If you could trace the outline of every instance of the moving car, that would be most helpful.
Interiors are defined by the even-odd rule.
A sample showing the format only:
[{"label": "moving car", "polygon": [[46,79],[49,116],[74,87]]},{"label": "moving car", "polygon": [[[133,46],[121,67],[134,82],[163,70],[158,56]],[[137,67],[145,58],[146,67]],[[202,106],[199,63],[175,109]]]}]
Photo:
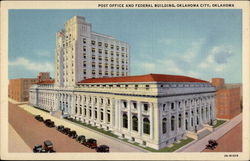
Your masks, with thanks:
[{"label": "moving car", "polygon": [[44,150],[49,153],[54,152],[55,152],[53,148],[53,144],[50,140],[46,140],[45,142],[44,140]]},{"label": "moving car", "polygon": [[216,148],[217,145],[218,147],[218,143],[214,140],[210,139],[208,142],[207,146],[206,144],[206,149],[211,149],[212,150]]},{"label": "moving car", "polygon": [[46,140],[45,142],[44,140],[44,145],[43,146],[40,144],[36,144],[33,149],[33,152],[36,153],[51,153],[56,151],[53,149],[53,144],[50,140]]},{"label": "moving car", "polygon": [[109,152],[109,147],[106,145],[101,145],[96,148],[96,152]]},{"label": "moving car", "polygon": [[41,122],[45,121],[44,120],[42,116],[38,115],[37,116],[36,114],[35,119]]},{"label": "moving car", "polygon": [[91,138],[89,140],[88,138],[85,144],[86,146],[92,148],[92,149],[97,148],[97,141],[95,139]]},{"label": "moving car", "polygon": [[86,139],[84,135],[81,135],[77,137],[76,140],[78,142],[82,144],[85,144],[86,143]]},{"label": "moving car", "polygon": [[42,145],[40,144],[36,144],[33,149],[33,152],[36,153],[40,153],[45,152],[43,149]]}]

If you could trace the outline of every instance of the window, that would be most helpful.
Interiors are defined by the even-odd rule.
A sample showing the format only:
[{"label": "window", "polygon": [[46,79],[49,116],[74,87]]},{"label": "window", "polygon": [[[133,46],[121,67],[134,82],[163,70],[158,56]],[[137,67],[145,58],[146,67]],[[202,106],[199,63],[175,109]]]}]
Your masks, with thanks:
[{"label": "window", "polygon": [[165,117],[162,121],[162,133],[165,134],[166,134],[167,130],[167,119]]},{"label": "window", "polygon": [[144,104],[143,107],[144,105],[144,111],[148,111],[148,104]]},{"label": "window", "polygon": [[128,121],[127,114],[123,114],[123,126],[124,128],[128,128]]},{"label": "window", "polygon": [[110,122],[110,114],[108,112],[107,117],[107,121]]},{"label": "window", "polygon": [[132,128],[134,131],[138,131],[138,120],[137,116],[133,116],[132,119]]},{"label": "window", "polygon": [[174,107],[174,103],[171,103],[171,108],[173,111]]},{"label": "window", "polygon": [[144,118],[143,121],[143,133],[148,134],[150,134],[150,123],[148,119],[149,118]]},{"label": "window", "polygon": [[93,45],[95,45],[95,41],[92,40],[91,43]]},{"label": "window", "polygon": [[97,111],[95,111],[95,119],[97,119]]},{"label": "window", "polygon": [[107,49],[108,47],[108,43],[105,43],[104,45]]},{"label": "window", "polygon": [[101,112],[101,121],[103,121],[103,112]]},{"label": "window", "polygon": [[171,131],[174,131],[175,129],[174,125],[175,123],[175,117],[173,115],[171,118]]},{"label": "window", "polygon": [[114,49],[114,45],[112,43],[111,45],[111,49]]},{"label": "window", "polygon": [[182,120],[182,115],[180,113],[178,117],[179,128],[181,128]]},{"label": "window", "polygon": [[133,105],[134,109],[137,109],[137,103],[135,102],[133,102]]},{"label": "window", "polygon": [[83,43],[86,44],[86,38],[83,38]]},{"label": "window", "polygon": [[102,46],[102,42],[98,42],[98,46]]},{"label": "window", "polygon": [[135,85],[135,89],[138,89],[138,85]]},{"label": "window", "polygon": [[149,87],[151,86],[147,85],[146,86],[146,90],[149,90]]},{"label": "window", "polygon": [[127,102],[124,101],[123,103],[123,107],[126,108],[127,108]]}]

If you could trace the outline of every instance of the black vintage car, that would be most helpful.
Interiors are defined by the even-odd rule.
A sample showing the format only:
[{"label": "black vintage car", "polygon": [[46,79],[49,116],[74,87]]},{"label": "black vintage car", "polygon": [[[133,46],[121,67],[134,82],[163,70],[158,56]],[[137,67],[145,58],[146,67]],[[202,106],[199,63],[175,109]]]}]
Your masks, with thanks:
[{"label": "black vintage car", "polygon": [[40,153],[45,152],[45,151],[42,146],[41,144],[36,144],[33,149],[33,152],[36,153]]},{"label": "black vintage car", "polygon": [[70,131],[70,128],[64,128],[62,132],[63,133],[66,135],[68,135]]},{"label": "black vintage car", "polygon": [[77,135],[76,131],[73,130],[69,132],[68,135],[70,137],[74,139],[78,136]]},{"label": "black vintage car", "polygon": [[83,135],[81,135],[77,137],[76,140],[78,142],[82,144],[85,144],[86,140],[85,136]]},{"label": "black vintage car", "polygon": [[218,145],[218,143],[214,140],[210,139],[212,140],[209,140],[207,146],[206,144],[206,149],[211,149],[211,150],[215,149]]},{"label": "black vintage car", "polygon": [[96,148],[96,152],[109,152],[109,147],[106,145],[101,145]]},{"label": "black vintage car", "polygon": [[33,152],[36,153],[52,153],[56,151],[53,149],[53,144],[50,140],[46,140],[45,142],[44,140],[44,145],[43,146],[40,144],[36,144],[33,149]]},{"label": "black vintage car", "polygon": [[54,122],[49,119],[46,119],[44,122],[45,125],[49,127],[55,127],[55,126]]},{"label": "black vintage car", "polygon": [[55,152],[53,148],[53,144],[50,140],[46,140],[45,142],[44,140],[44,148],[45,152],[46,152],[50,153]]},{"label": "black vintage car", "polygon": [[38,115],[37,116],[36,114],[35,119],[41,122],[45,121],[44,120],[42,116]]},{"label": "black vintage car", "polygon": [[97,148],[97,141],[95,139],[91,138],[89,139],[87,139],[87,140],[84,145],[85,145],[90,148],[95,149],[93,148]]},{"label": "black vintage car", "polygon": [[58,125],[56,129],[59,130],[57,131],[63,132],[64,128],[64,126],[63,125],[59,125],[59,127]]}]

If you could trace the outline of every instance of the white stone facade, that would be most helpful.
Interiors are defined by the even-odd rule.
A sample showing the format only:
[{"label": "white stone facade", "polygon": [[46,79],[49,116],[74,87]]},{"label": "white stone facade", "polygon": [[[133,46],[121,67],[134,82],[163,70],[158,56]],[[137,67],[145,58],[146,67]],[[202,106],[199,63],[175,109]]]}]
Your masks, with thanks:
[{"label": "white stone facade", "polygon": [[75,16],[69,20],[65,24],[64,29],[57,33],[56,50],[56,70],[55,74],[56,86],[72,87],[78,82],[84,79],[106,77],[125,76],[129,75],[129,46],[127,43],[117,40],[110,36],[105,35],[92,32],[91,25],[85,21],[85,17]]},{"label": "white stone facade", "polygon": [[47,85],[40,85],[40,87],[33,86],[30,90],[30,104],[37,107],[50,111],[62,111],[63,116],[69,116],[75,118],[91,125],[110,130],[122,138],[126,138],[133,142],[137,142],[143,145],[158,149],[165,147],[185,137],[187,131],[194,131],[201,129],[215,120],[215,106],[214,102],[215,90],[213,86],[209,83],[201,83],[155,82],[131,82],[127,83],[85,83],[76,85],[74,89],[58,88]]}]

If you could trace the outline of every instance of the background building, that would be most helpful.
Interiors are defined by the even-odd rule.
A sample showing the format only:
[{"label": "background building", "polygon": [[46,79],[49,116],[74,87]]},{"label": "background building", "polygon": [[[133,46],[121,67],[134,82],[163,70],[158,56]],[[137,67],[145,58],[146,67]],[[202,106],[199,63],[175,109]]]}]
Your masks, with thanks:
[{"label": "background building", "polygon": [[13,79],[9,80],[8,95],[11,98],[19,102],[21,102],[28,101],[29,97],[29,89],[31,85],[37,82],[37,78],[20,78],[18,79]]},{"label": "background building", "polygon": [[13,79],[9,80],[8,90],[8,94],[9,98],[11,98],[19,102],[24,102],[29,100],[29,90],[30,86],[36,83],[42,82],[47,80],[51,80],[50,73],[48,72],[40,72],[37,78],[21,78]]},{"label": "background building", "polygon": [[222,78],[213,78],[212,81],[212,85],[216,87],[216,104],[217,112],[216,117],[222,119],[231,119],[239,114],[240,114],[241,110],[240,99],[241,101],[241,85],[239,84],[225,84],[224,79]]},{"label": "background building", "polygon": [[57,33],[56,50],[56,65],[55,80],[56,86],[72,87],[78,82],[84,79],[91,78],[110,77],[121,76],[125,76],[129,75],[129,47],[127,43],[117,40],[110,36],[92,32],[91,25],[85,21],[85,18],[80,16],[75,16],[67,21],[64,26],[64,29]]}]

